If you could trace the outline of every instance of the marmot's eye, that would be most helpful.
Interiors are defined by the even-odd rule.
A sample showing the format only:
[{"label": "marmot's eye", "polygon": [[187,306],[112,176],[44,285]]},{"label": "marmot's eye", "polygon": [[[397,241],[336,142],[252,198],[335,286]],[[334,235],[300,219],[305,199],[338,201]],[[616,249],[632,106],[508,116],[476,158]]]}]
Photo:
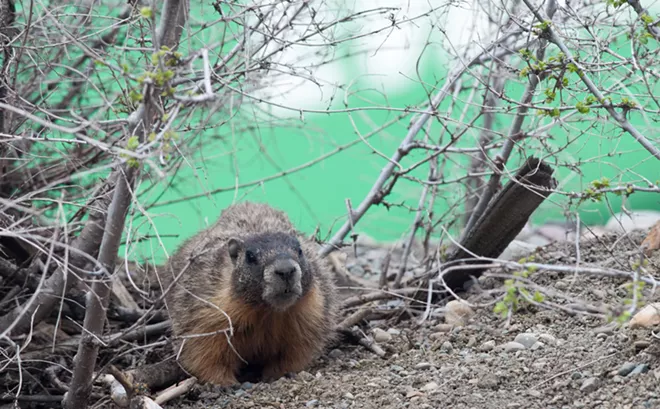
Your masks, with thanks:
[{"label": "marmot's eye", "polygon": [[246,253],[246,261],[249,263],[253,264],[257,262],[257,258],[256,254],[252,251],[251,250],[247,250]]},{"label": "marmot's eye", "polygon": [[303,251],[301,247],[299,246],[298,245],[297,252],[299,257],[303,257]]}]

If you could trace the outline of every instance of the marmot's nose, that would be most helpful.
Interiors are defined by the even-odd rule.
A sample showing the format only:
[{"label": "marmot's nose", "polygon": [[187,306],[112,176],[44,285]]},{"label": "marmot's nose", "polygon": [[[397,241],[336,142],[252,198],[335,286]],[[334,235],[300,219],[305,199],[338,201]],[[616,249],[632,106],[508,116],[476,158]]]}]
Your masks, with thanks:
[{"label": "marmot's nose", "polygon": [[275,263],[275,273],[284,280],[288,280],[292,277],[296,270],[296,264],[291,260],[277,260]]}]

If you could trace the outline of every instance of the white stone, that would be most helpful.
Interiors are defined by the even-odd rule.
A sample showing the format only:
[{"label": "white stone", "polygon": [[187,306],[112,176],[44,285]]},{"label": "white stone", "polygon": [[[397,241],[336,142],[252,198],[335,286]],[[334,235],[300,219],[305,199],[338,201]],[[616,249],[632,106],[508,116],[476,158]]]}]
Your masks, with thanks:
[{"label": "white stone", "polygon": [[645,230],[654,225],[660,218],[660,212],[649,210],[641,210],[637,211],[631,211],[630,216],[622,212],[614,214],[608,221],[605,226],[606,230],[615,233],[624,233],[639,229]]}]

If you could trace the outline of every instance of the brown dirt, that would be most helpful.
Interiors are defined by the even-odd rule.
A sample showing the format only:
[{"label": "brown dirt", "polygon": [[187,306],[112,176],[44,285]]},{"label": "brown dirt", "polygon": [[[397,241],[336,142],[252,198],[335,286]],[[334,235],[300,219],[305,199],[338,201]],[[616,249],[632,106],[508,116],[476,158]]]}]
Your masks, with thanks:
[{"label": "brown dirt", "polygon": [[[660,408],[660,342],[652,336],[651,330],[631,330],[625,327],[608,327],[605,319],[531,306],[515,312],[508,323],[492,311],[492,306],[476,309],[476,313],[467,326],[449,329],[442,318],[432,318],[415,329],[409,320],[396,325],[378,322],[372,324],[394,334],[389,342],[380,343],[390,352],[383,360],[360,346],[344,346],[320,359],[307,371],[268,384],[262,383],[227,389],[199,385],[188,395],[168,403],[166,407],[195,408],[441,408]],[[541,270],[529,276],[534,283],[563,291],[567,295],[601,306],[623,307],[628,294],[624,286],[626,279],[556,273]],[[638,232],[622,238],[605,236],[597,240],[585,241],[580,245],[580,265],[598,266],[629,271],[645,234]],[[575,265],[577,257],[574,243],[556,243],[536,251],[536,261],[552,264]],[[484,276],[480,281],[482,289],[472,291],[467,300],[482,303],[501,294],[502,280]],[[526,332],[532,333],[544,345],[513,352],[504,351],[499,347]],[[649,259],[648,273],[657,273],[660,258],[657,253]],[[555,297],[549,300],[573,309],[575,300],[564,300]],[[625,364],[643,372],[623,376]],[[645,301],[657,301],[659,297],[651,295],[651,289],[644,289]]]}]

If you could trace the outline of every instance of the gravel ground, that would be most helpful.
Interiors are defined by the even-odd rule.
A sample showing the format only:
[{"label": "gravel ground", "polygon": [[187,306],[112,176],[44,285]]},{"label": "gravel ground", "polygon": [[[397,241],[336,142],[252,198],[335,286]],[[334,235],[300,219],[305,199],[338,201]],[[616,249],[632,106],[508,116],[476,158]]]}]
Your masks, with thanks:
[{"label": "gravel ground", "polygon": [[[531,306],[515,312],[508,322],[493,312],[491,306],[475,307],[475,314],[466,325],[453,327],[445,323],[442,317],[430,319],[416,328],[410,320],[392,326],[382,322],[373,323],[372,334],[389,353],[382,359],[362,347],[346,345],[329,352],[306,371],[271,383],[247,384],[231,389],[199,385],[186,396],[168,403],[166,407],[197,408],[435,408],[660,408],[660,341],[656,340],[649,329],[632,329],[611,324],[602,318]],[[534,283],[554,289],[574,298],[569,300],[552,298],[558,305],[571,309],[578,299],[597,305],[623,306],[627,296],[626,279],[555,273],[540,270],[529,277]],[[621,237],[607,235],[580,243],[579,264],[630,270],[637,247],[645,236],[643,231]],[[536,261],[551,264],[575,265],[578,260],[575,242],[552,243],[535,251]],[[501,294],[502,280],[483,276],[480,287],[469,294],[468,301],[483,304]],[[649,258],[648,272],[658,272],[660,255],[656,254]],[[659,297],[644,289],[645,301],[657,301]]]}]

